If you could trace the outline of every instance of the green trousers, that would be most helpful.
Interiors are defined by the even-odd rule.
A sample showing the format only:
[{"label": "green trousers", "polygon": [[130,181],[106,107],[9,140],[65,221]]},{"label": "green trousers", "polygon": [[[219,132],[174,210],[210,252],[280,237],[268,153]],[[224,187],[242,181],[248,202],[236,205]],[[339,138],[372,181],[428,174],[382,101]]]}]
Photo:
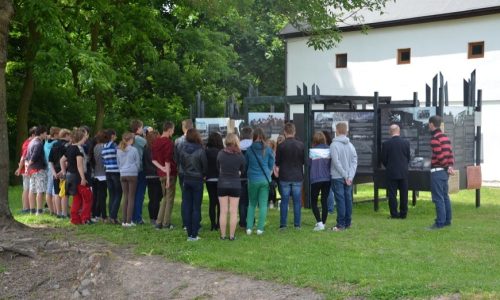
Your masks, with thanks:
[{"label": "green trousers", "polygon": [[269,185],[267,181],[257,181],[257,182],[249,180],[248,185],[248,193],[249,203],[247,215],[247,229],[252,229],[254,224],[255,212],[258,203],[259,209],[259,213],[257,229],[263,231],[266,219],[268,207],[269,189]]}]

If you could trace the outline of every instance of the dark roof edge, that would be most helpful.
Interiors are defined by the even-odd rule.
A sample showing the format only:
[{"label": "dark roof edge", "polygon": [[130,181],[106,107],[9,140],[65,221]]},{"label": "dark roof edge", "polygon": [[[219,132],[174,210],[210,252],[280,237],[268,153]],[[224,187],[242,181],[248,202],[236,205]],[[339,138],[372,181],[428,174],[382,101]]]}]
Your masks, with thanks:
[{"label": "dark roof edge", "polygon": [[[449,20],[460,19],[464,18],[488,15],[500,13],[500,6],[493,6],[495,7],[490,7],[464,11],[447,13],[445,14],[433,15],[417,17],[405,19],[393,20],[381,22],[370,23],[364,24],[370,28],[382,28],[400,26],[417,24],[426,23]],[[285,34],[280,34],[279,36],[285,39],[310,36],[310,34],[302,32],[295,32],[291,33]],[[355,25],[351,26],[339,27],[340,32],[347,32],[358,31],[362,29],[362,25]]]}]

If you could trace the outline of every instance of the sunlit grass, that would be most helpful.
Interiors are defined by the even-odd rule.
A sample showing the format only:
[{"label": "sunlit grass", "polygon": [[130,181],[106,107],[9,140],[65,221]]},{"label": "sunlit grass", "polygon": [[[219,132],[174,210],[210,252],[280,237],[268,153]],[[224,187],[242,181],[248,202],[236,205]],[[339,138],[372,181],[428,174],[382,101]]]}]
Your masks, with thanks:
[{"label": "sunlit grass", "polygon": [[[173,220],[177,227],[173,230],[155,230],[149,225],[126,229],[116,226],[102,224],[75,227],[68,224],[68,220],[61,220],[46,216],[41,217],[16,215],[17,220],[28,224],[71,228],[81,235],[83,239],[103,238],[117,244],[134,245],[137,253],[161,255],[171,260],[218,270],[224,270],[266,280],[312,288],[330,298],[343,298],[356,296],[374,299],[421,298],[458,293],[467,299],[476,297],[495,299],[500,297],[500,189],[484,188],[482,192],[482,206],[475,209],[475,191],[464,191],[452,195],[453,223],[451,227],[437,231],[429,231],[425,229],[434,221],[434,208],[429,193],[421,192],[416,207],[410,206],[407,220],[387,220],[388,212],[387,203],[382,201],[378,212],[374,212],[372,203],[359,203],[354,206],[352,229],[338,233],[328,231],[312,232],[315,221],[310,210],[303,209],[303,230],[278,231],[279,211],[270,210],[264,236],[246,236],[243,230],[237,231],[237,240],[233,242],[218,240],[218,233],[209,231],[208,198],[204,198],[201,242],[187,243],[185,233],[180,227],[180,197],[176,198]],[[12,188],[10,192],[11,206],[15,212],[19,210],[20,188]],[[356,199],[366,200],[373,196],[372,188],[368,185],[359,187]],[[333,226],[335,215],[330,215],[327,224]],[[147,220],[147,202],[143,212]]]}]

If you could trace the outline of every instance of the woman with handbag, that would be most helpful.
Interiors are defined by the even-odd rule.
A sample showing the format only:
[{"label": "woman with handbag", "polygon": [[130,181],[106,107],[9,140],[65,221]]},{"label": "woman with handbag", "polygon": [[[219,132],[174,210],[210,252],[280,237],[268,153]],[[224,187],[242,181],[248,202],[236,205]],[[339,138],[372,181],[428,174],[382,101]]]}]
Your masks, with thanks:
[{"label": "woman with handbag", "polygon": [[220,236],[221,240],[226,240],[226,228],[228,211],[229,209],[230,221],[229,240],[234,240],[236,227],[238,219],[238,206],[241,193],[241,187],[240,176],[245,170],[246,163],[245,158],[241,152],[238,137],[233,133],[229,133],[225,139],[226,147],[222,150],[218,152],[216,163],[218,171],[217,192],[220,204],[220,215],[219,219],[220,227]]},{"label": "woman with handbag", "polygon": [[267,208],[269,193],[269,187],[271,180],[271,173],[273,169],[275,160],[273,152],[269,146],[267,146],[265,134],[261,128],[254,129],[253,138],[253,142],[245,154],[247,164],[248,188],[249,203],[247,217],[247,234],[250,235],[254,224],[255,212],[257,204],[259,205],[259,215],[257,227],[257,234],[259,235],[264,232],[264,227],[267,215]]}]

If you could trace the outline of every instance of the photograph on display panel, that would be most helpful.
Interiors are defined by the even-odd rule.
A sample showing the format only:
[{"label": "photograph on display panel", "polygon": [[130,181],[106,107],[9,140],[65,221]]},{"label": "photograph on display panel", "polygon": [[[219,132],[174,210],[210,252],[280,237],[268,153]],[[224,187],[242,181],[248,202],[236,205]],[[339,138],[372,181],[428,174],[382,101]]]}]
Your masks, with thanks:
[{"label": "photograph on display panel", "polygon": [[313,111],[314,121],[314,131],[326,131],[332,138],[335,138],[335,128],[336,124],[342,122],[347,124],[348,132],[348,137],[355,148],[358,156],[358,164],[357,173],[372,173],[373,169],[374,157],[373,159],[375,137],[374,132],[374,111],[336,111],[338,112]]},{"label": "photograph on display panel", "polygon": [[224,139],[228,133],[233,132],[239,134],[239,127],[243,120],[233,120],[229,118],[195,118],[195,127],[199,132],[204,143],[206,143],[211,132],[217,132],[221,134]]},{"label": "photograph on display panel", "polygon": [[381,108],[381,143],[391,138],[389,131],[390,125],[397,124],[401,130],[401,137],[409,141],[411,158],[409,166],[410,170],[425,170],[430,169],[431,153],[430,141],[431,137],[428,127],[428,121],[430,117],[436,114],[436,107],[408,107],[404,108]]},{"label": "photograph on display panel", "polygon": [[285,122],[285,114],[283,113],[261,112],[257,113],[253,112],[248,114],[248,118],[249,126],[253,128],[253,129],[258,128],[263,128],[264,132],[267,137],[276,140],[278,135],[282,134]]}]

